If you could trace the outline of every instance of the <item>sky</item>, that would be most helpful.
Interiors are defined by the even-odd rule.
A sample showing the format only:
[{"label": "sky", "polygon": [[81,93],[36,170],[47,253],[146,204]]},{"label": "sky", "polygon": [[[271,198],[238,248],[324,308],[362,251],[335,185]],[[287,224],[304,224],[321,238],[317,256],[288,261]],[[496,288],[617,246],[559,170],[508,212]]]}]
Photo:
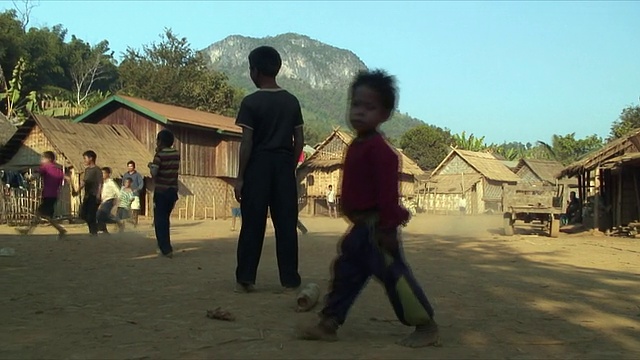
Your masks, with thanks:
[{"label": "sky", "polygon": [[[136,48],[157,40],[166,26],[190,41],[194,48],[200,49],[231,35],[261,37],[296,32],[340,48],[351,50],[371,68],[383,68],[397,77],[400,89],[400,110],[431,124],[486,137],[487,142],[519,141],[524,142],[549,141],[553,134],[575,133],[580,137],[594,134],[605,136],[623,108],[640,103],[640,1],[610,2],[493,1],[477,2],[458,1],[438,2],[416,1],[133,1],[41,1],[32,13],[31,26],[64,25],[73,34],[93,44],[106,38],[117,55],[130,46]],[[0,9],[13,8],[12,1],[1,0]]]}]

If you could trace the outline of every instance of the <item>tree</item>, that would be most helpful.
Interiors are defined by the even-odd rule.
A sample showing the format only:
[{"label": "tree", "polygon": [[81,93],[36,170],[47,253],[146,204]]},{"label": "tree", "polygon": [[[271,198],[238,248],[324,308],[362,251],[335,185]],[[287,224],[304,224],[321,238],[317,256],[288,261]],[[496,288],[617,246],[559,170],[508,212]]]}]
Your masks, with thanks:
[{"label": "tree", "polygon": [[476,151],[482,151],[488,148],[484,142],[485,136],[479,137],[475,137],[473,133],[467,136],[465,130],[460,134],[454,134],[453,137],[454,146],[459,149],[463,150]]},{"label": "tree", "polygon": [[400,139],[400,146],[405,154],[417,162],[420,167],[425,170],[430,170],[435,168],[444,158],[450,150],[448,146],[453,140],[449,130],[426,124],[415,127],[409,130],[402,135]]},{"label": "tree", "polygon": [[620,138],[628,134],[635,129],[640,128],[640,104],[635,106],[628,106],[627,108],[623,109],[619,117],[612,125],[610,135],[610,140]]},{"label": "tree", "polygon": [[552,138],[551,144],[539,141],[538,144],[547,154],[548,158],[562,163],[566,165],[576,161],[583,156],[602,147],[603,145],[603,140],[595,134],[588,136],[583,139],[575,139],[575,133],[571,133],[566,135],[553,135]]},{"label": "tree", "polygon": [[0,94],[4,107],[6,110],[6,117],[13,123],[17,125],[22,123],[26,117],[26,113],[25,110],[32,111],[35,109],[36,101],[36,95],[35,91],[30,92],[27,96],[22,96],[22,75],[26,67],[25,61],[21,58],[13,71],[11,79],[7,82],[3,75],[0,75]]},{"label": "tree", "polygon": [[193,50],[185,37],[180,38],[169,29],[165,29],[160,42],[142,46],[142,50],[128,48],[119,67],[122,90],[126,94],[154,101],[233,116],[238,109],[243,93],[229,84],[225,75],[207,68],[206,60],[202,54]]},{"label": "tree", "polygon": [[71,41],[67,46],[67,50],[69,58],[69,76],[72,81],[73,100],[77,106],[81,106],[94,90],[106,90],[99,88],[100,83],[110,79],[109,83],[113,83],[117,75],[117,70],[113,56],[113,52],[110,52],[108,41],[104,40],[93,46],[73,36]]},{"label": "tree", "polygon": [[20,20],[23,31],[26,31],[31,18],[31,13],[33,9],[39,5],[39,3],[28,0],[23,0],[18,2],[14,1],[13,0],[13,4],[17,14],[19,15]]}]

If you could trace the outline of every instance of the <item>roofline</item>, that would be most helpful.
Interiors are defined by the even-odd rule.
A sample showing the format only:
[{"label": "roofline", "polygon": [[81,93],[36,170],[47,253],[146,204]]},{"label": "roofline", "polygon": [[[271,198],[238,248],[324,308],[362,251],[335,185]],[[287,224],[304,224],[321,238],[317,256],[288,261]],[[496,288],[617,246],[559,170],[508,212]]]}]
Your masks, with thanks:
[{"label": "roofline", "polygon": [[78,123],[83,121],[90,116],[104,107],[112,103],[112,102],[116,102],[127,106],[151,118],[164,124],[169,123],[167,118],[148,109],[144,107],[140,106],[121,97],[117,95],[112,95],[100,103],[85,112],[74,119],[73,122]]}]

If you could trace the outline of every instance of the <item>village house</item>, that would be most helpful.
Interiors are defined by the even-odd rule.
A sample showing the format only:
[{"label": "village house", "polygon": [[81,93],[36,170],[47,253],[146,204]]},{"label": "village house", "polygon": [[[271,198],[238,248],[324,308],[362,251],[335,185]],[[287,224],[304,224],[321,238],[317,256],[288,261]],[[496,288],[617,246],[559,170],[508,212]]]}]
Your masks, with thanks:
[{"label": "village house", "polygon": [[[239,148],[242,131],[236,124],[233,118],[211,113],[124,96],[116,95],[105,100],[74,120],[76,122],[99,124],[119,124],[128,127],[150,152],[154,153],[156,134],[163,129],[170,129],[175,135],[176,141],[175,146],[181,155],[180,177],[181,191],[175,214],[179,216],[183,215],[189,218],[225,217],[229,215],[233,199],[233,182],[237,175],[239,163]],[[146,168],[150,158],[138,166]]]},{"label": "village house", "polygon": [[[305,201],[302,205],[302,213],[313,214],[328,214],[326,199],[327,186],[332,185],[336,193],[336,200],[339,204],[341,191],[341,181],[344,157],[348,145],[353,141],[353,137],[349,134],[336,128],[326,139],[315,148],[315,152],[310,156],[306,160],[299,168],[302,179],[302,185],[305,189]],[[399,192],[402,199],[412,199],[417,191],[417,179],[423,172],[416,163],[398,149],[400,164],[399,175],[400,185]]]},{"label": "village house", "polygon": [[481,214],[488,210],[502,213],[501,205],[502,199],[502,187],[506,184],[517,184],[521,179],[500,160],[490,153],[469,151],[452,148],[450,152],[433,172],[426,185],[425,197],[422,202],[426,211],[446,213],[459,211],[460,198],[464,197],[466,201],[466,211],[470,214]]},{"label": "village house", "polygon": [[[133,134],[125,125],[102,125],[78,124],[41,115],[31,115],[17,130],[0,151],[0,168],[6,171],[28,172],[39,167],[41,154],[45,151],[53,151],[56,155],[57,161],[71,177],[72,184],[65,183],[57,205],[56,216],[69,218],[77,215],[81,197],[71,197],[72,188],[78,188],[80,178],[84,172],[83,153],[88,150],[94,150],[98,155],[97,164],[102,167],[106,166],[112,168],[114,178],[120,178],[127,170],[127,161],[132,160],[144,164],[152,154]],[[41,185],[37,182],[37,186],[26,191],[10,195],[9,202],[14,202],[6,208],[16,216],[28,217],[39,204]],[[143,167],[139,170],[143,176],[149,177],[149,170]]]},{"label": "village house", "polygon": [[561,178],[565,177],[578,178],[578,197],[582,200],[584,208],[583,215],[583,224],[588,228],[598,229],[604,231],[616,227],[624,226],[640,221],[640,161],[640,129],[636,129],[626,136],[610,142],[601,149],[587,155],[578,161],[564,168],[557,176]]},{"label": "village house", "polygon": [[542,184],[543,185],[554,186],[558,185],[560,189],[562,198],[566,202],[569,198],[569,192],[577,190],[577,179],[567,179],[569,178],[558,179],[557,175],[562,171],[564,167],[560,162],[551,160],[525,159],[521,159],[514,171],[522,179],[524,183],[532,185]]}]

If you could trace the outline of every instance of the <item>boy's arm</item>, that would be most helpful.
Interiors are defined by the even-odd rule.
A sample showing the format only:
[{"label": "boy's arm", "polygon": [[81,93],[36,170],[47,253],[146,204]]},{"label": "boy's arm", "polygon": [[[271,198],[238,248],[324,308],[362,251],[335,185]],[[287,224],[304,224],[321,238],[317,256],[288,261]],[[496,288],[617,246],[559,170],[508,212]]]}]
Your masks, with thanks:
[{"label": "boy's arm", "polygon": [[296,165],[300,158],[303,150],[304,144],[304,134],[303,127],[304,123],[301,108],[298,102],[296,118],[294,125],[294,155]]},{"label": "boy's arm", "polygon": [[242,101],[236,120],[236,125],[240,126],[243,130],[239,153],[239,165],[237,178],[240,183],[243,183],[244,175],[252,150],[253,144],[254,118],[255,118],[251,109],[247,103],[247,97]]},{"label": "boy's arm", "polygon": [[[156,154],[154,157],[153,161],[149,165],[151,175],[154,180],[157,177],[159,170],[161,166],[161,157]],[[155,165],[156,166],[151,166],[151,165]]]},{"label": "boy's arm", "polygon": [[385,144],[375,147],[373,160],[377,192],[377,201],[380,218],[379,225],[381,231],[390,233],[396,231],[398,227],[407,221],[409,216],[408,212],[399,205],[399,177],[398,173],[399,167],[399,162],[398,155]]},{"label": "boy's arm", "polygon": [[253,130],[248,128],[243,128],[243,133],[239,153],[239,166],[237,178],[241,183],[244,179],[244,175],[247,165],[249,161],[252,149],[253,143]]}]

